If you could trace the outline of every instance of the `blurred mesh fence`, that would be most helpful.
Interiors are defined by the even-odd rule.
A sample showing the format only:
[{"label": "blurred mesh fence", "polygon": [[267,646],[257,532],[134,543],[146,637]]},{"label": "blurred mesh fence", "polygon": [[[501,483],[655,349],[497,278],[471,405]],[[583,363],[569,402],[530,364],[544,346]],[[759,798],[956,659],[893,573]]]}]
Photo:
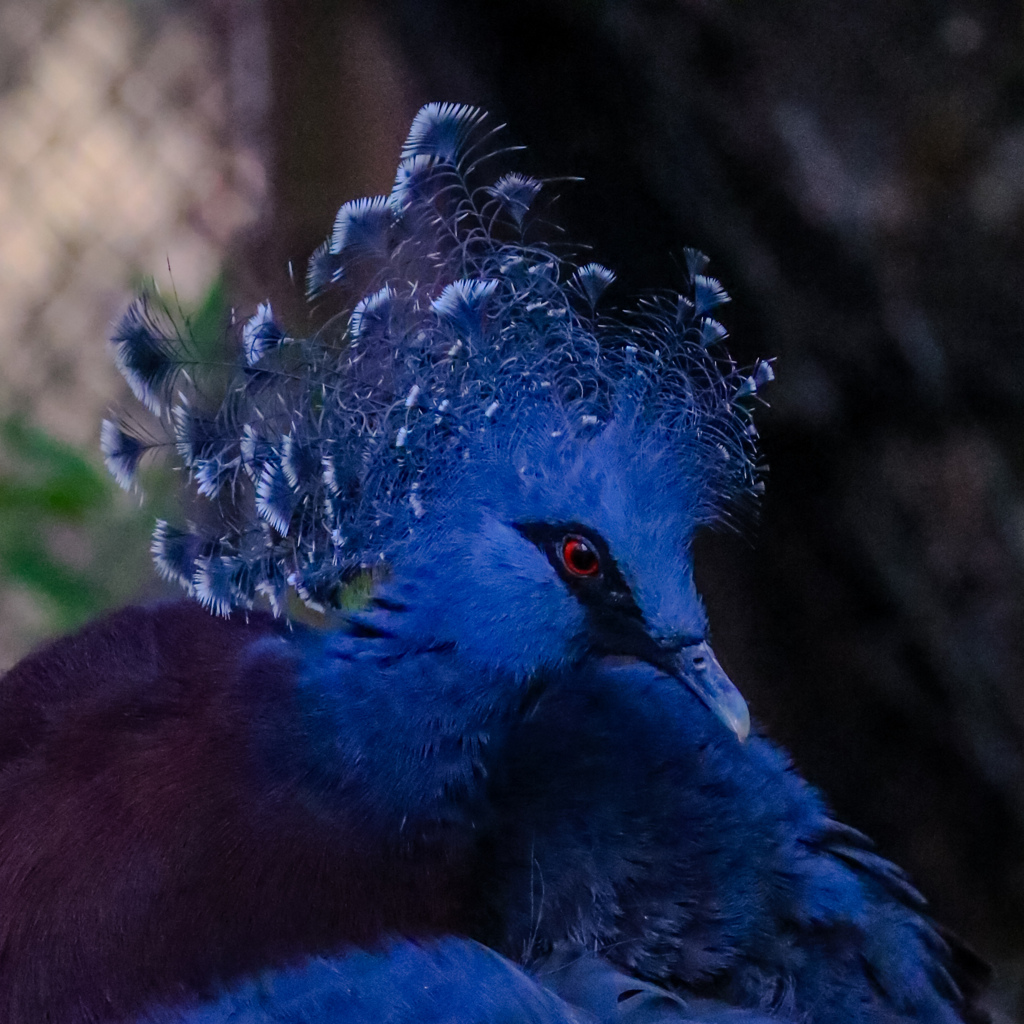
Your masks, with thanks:
[{"label": "blurred mesh fence", "polygon": [[264,194],[262,167],[231,130],[230,87],[209,6],[113,0],[0,0],[0,500],[0,669],[11,663],[42,634],[76,624],[106,605],[130,598],[149,576],[145,537],[153,513],[110,485],[97,456],[98,423],[123,390],[105,346],[110,326],[141,279],[152,278],[162,291],[175,294],[184,310],[198,308],[215,294],[225,247],[238,230],[255,219]]}]

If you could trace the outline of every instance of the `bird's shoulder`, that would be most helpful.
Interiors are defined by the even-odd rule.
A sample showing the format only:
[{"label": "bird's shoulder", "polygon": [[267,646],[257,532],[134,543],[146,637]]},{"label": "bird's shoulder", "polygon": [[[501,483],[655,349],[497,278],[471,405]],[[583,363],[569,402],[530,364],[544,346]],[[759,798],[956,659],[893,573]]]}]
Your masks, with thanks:
[{"label": "bird's shoulder", "polygon": [[0,676],[0,768],[44,746],[66,740],[69,733],[84,733],[87,727],[97,735],[152,724],[165,716],[194,713],[199,706],[206,706],[232,682],[254,645],[282,638],[283,625],[262,612],[216,618],[190,600],[128,606],[101,617],[76,632],[45,643]]},{"label": "bird's shoulder", "polygon": [[[859,953],[874,988],[881,993],[887,1006],[926,1020],[967,1021],[971,1024],[990,1024],[991,1014],[984,999],[991,977],[991,967],[955,934],[931,918],[926,898],[916,889],[904,871],[880,853],[869,838],[857,830],[826,816],[809,846],[826,872],[843,872],[856,879],[862,900],[858,919],[864,936]],[[809,890],[808,907],[827,905],[827,886],[818,885]]]},{"label": "bird's shoulder", "polygon": [[[291,629],[263,615],[219,620],[197,606],[186,604],[124,609],[36,652],[0,679],[0,738],[6,747],[0,771],[0,885],[5,905],[0,927],[0,991],[17,993],[4,1020],[33,1023],[49,1012],[67,1022],[119,1018],[145,1000],[239,976],[300,954],[371,942],[388,933],[444,934],[463,921],[473,837],[453,814],[443,818],[420,798],[423,785],[453,791],[453,760],[430,776],[396,739],[397,719],[381,718],[357,696],[387,689],[387,644],[359,637],[322,638],[312,630]],[[425,808],[422,819],[404,822],[398,778],[408,780],[404,796]]]}]

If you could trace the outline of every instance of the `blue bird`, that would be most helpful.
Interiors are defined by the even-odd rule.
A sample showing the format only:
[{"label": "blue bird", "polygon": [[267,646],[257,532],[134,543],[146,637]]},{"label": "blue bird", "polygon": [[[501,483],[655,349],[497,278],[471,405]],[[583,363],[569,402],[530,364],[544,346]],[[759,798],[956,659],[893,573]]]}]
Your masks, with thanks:
[{"label": "blue bird", "polygon": [[[699,253],[687,251],[687,287],[614,317],[598,311],[614,274],[544,241],[543,182],[518,172],[487,173],[509,150],[476,107],[432,103],[416,115],[390,195],[346,203],[309,269],[310,296],[335,313],[312,338],[293,337],[265,303],[241,328],[238,370],[215,396],[183,325],[153,297],[139,299],[115,330],[114,354],[133,392],[167,429],[166,441],[108,420],[100,439],[108,467],[126,488],[151,449],[172,447],[209,509],[197,524],[158,523],[152,547],[158,569],[194,600],[123,610],[26,658],[0,681],[0,1019],[15,1024],[115,1021],[426,1021],[723,1020],[864,1024],[979,1021],[980,964],[926,917],[920,894],[856,832],[836,822],[778,749],[751,729],[746,704],[715,658],[692,573],[691,542],[697,529],[741,517],[763,487],[750,410],[772,367],[740,372],[719,349],[726,332],[714,315],[728,297]],[[284,620],[298,599],[324,616],[323,629]]]}]

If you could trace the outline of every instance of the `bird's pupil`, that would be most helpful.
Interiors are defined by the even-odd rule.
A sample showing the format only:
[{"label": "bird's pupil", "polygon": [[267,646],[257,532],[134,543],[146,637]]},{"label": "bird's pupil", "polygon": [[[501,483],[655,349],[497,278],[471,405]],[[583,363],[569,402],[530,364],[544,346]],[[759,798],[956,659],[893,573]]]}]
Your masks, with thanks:
[{"label": "bird's pupil", "polygon": [[563,543],[563,562],[568,570],[577,575],[596,575],[599,569],[599,560],[597,554],[588,542],[583,538],[575,536],[569,536]]}]

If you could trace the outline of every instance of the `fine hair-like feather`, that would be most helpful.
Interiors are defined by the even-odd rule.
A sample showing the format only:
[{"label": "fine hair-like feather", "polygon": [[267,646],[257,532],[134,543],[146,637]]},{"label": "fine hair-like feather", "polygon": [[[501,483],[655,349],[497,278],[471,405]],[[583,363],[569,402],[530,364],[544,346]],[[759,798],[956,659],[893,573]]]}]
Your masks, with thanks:
[{"label": "fine hair-like feather", "polygon": [[[343,310],[309,338],[296,338],[275,321],[268,301],[242,326],[238,367],[223,395],[210,399],[186,333],[155,296],[143,296],[128,310],[113,336],[116,360],[135,394],[162,422],[198,493],[217,504],[214,528],[157,526],[152,548],[159,570],[217,613],[250,606],[261,593],[279,614],[290,586],[311,606],[329,605],[346,578],[390,555],[458,494],[461,479],[480,461],[532,431],[582,438],[598,434],[613,418],[629,422],[637,447],[651,434],[675,454],[680,495],[696,523],[718,520],[760,488],[749,400],[773,374],[767,361],[742,375],[717,347],[727,333],[715,316],[728,297],[698,252],[687,250],[688,283],[682,293],[652,297],[616,317],[597,312],[614,273],[594,261],[581,266],[544,240],[545,222],[530,213],[544,182],[514,171],[495,176],[492,169],[510,150],[477,107],[430,103],[414,119],[390,195],[354,200],[341,206],[330,237],[311,259],[308,280],[311,299],[330,293]],[[145,452],[169,442],[140,437],[123,424],[106,421],[101,440],[106,463],[120,485],[131,487]]]}]

